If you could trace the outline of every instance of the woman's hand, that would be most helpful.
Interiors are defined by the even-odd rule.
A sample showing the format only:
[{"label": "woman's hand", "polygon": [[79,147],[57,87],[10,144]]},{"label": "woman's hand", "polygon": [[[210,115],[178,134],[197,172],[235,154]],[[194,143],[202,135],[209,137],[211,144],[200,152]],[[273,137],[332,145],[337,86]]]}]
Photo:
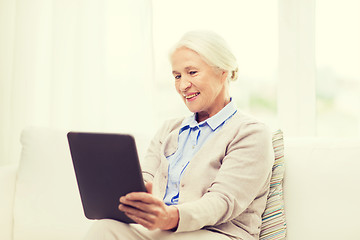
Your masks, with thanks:
[{"label": "woman's hand", "polygon": [[142,192],[136,192],[130,193],[120,198],[119,210],[124,212],[126,215],[137,223],[142,225],[150,230],[158,229],[165,230],[175,229],[178,225],[179,217],[178,209],[173,206],[167,206],[161,199],[155,198],[152,194],[152,183],[148,182],[146,186],[148,193]]}]

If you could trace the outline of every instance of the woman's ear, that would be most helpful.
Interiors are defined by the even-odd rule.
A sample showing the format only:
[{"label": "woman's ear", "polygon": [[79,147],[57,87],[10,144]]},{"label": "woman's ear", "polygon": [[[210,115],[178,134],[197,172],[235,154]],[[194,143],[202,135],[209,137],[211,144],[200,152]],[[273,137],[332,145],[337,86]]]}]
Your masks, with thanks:
[{"label": "woman's ear", "polygon": [[228,75],[228,71],[221,70],[221,82],[224,83],[227,79]]}]

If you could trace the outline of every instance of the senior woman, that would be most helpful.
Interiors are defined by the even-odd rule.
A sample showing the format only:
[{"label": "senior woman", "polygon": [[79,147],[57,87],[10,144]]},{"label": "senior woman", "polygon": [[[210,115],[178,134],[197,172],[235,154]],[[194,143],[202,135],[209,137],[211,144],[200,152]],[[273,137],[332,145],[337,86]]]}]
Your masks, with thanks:
[{"label": "senior woman", "polygon": [[261,216],[265,208],[274,156],[271,141],[271,133],[264,124],[236,109],[229,92],[229,82],[237,78],[237,65],[236,60],[223,39],[212,31],[187,32],[171,51],[170,57],[176,90],[187,107],[193,114],[185,118],[169,120],[161,128],[153,139],[143,162],[142,169],[148,193],[134,192],[120,198],[119,209],[138,224],[127,224],[111,220],[101,220],[94,224],[85,238],[89,240],[136,239],[166,240],[195,239],[201,240],[258,239],[261,225]]}]

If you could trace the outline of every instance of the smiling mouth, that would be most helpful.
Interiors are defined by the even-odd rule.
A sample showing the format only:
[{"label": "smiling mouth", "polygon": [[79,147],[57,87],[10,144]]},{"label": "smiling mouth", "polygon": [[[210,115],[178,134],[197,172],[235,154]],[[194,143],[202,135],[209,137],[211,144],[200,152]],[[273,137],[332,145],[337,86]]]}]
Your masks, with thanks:
[{"label": "smiling mouth", "polygon": [[186,99],[190,99],[195,97],[199,95],[201,93],[197,92],[199,93],[195,93],[190,95],[184,96]]}]

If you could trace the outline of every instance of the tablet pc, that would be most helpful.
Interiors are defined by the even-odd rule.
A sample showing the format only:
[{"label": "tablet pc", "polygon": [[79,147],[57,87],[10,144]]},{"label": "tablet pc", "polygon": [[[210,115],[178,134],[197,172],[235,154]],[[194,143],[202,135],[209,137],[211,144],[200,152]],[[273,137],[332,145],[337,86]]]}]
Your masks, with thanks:
[{"label": "tablet pc", "polygon": [[85,216],[89,219],[112,219],[128,223],[135,222],[129,218],[122,212],[118,210],[119,198],[128,193],[133,192],[146,191],[142,175],[134,138],[130,135],[124,134],[92,133],[86,132],[69,132],[67,136],[79,191]]}]

